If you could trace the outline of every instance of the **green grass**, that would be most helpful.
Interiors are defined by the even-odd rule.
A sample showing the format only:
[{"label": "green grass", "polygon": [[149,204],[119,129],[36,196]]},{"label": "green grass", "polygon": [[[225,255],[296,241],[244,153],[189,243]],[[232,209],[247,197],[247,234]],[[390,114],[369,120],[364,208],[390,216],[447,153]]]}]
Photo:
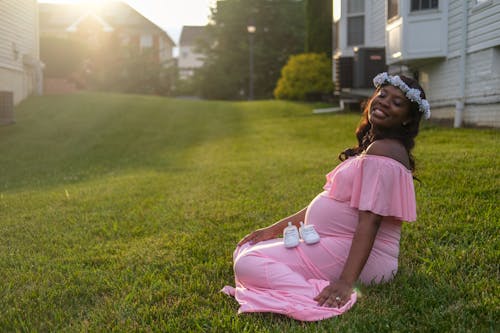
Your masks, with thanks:
[{"label": "green grass", "polygon": [[72,331],[267,332],[492,332],[500,329],[499,282],[500,243],[499,238],[499,134],[498,130],[454,129],[425,125],[416,143],[417,181],[418,222],[405,225],[401,241],[400,270],[393,283],[361,289],[362,296],[352,310],[342,316],[316,323],[302,323],[279,315],[265,314],[236,315],[237,302],[218,292],[225,284],[233,284],[231,256],[236,242],[249,231],[271,223],[305,206],[322,188],[325,174],[338,163],[336,156],[341,149],[354,144],[354,130],[360,117],[354,114],[311,115],[312,105],[274,101],[236,103],[175,100],[151,97],[102,94],[32,97],[16,108],[16,125],[0,128],[0,331]]}]

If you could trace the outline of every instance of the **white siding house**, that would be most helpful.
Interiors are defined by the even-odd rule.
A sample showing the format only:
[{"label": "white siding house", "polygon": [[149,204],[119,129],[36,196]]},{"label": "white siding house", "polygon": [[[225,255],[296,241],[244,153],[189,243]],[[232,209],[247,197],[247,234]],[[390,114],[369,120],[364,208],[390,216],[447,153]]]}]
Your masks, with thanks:
[{"label": "white siding house", "polygon": [[385,5],[383,1],[347,0],[334,0],[334,10],[340,9],[340,15],[334,15],[334,22],[338,24],[338,29],[339,33],[338,40],[338,48],[333,52],[335,56],[354,56],[354,49],[361,47],[385,47]]},{"label": "white siding house", "polygon": [[333,22],[334,26],[333,75],[337,92],[342,96],[346,95],[367,96],[371,91],[370,80],[376,73],[386,70],[385,57],[385,5],[383,1],[350,0],[334,0],[333,5],[334,13]]},{"label": "white siding house", "polygon": [[[364,0],[365,8],[384,7],[382,14],[372,18],[365,17],[365,31],[378,35],[370,39],[380,41],[380,22],[384,24],[383,35],[386,62],[391,73],[401,73],[417,77],[425,89],[431,105],[433,118],[454,120],[455,127],[464,124],[500,127],[500,0],[431,0],[427,1],[409,0]],[[339,47],[337,51],[343,52],[342,35],[349,35],[349,26],[340,24],[339,29]],[[340,10],[340,22],[348,20],[347,7]],[[348,6],[347,1],[340,0],[342,7]]]},{"label": "white siding house", "polygon": [[203,66],[204,62],[204,55],[197,51],[198,42],[206,38],[205,27],[203,26],[183,26],[179,42],[179,53],[178,58],[179,78],[182,79],[186,79],[190,77],[194,74],[194,70]]},{"label": "white siding house", "polygon": [[40,93],[42,84],[41,65],[39,58],[38,15],[37,0],[2,0],[0,3],[0,91],[5,92],[11,92],[13,96],[13,103],[17,104],[32,93]]},{"label": "white siding house", "polygon": [[[395,72],[398,66],[405,65],[418,74],[420,80],[427,92],[432,108],[433,118],[454,119],[455,126],[466,124],[500,127],[500,2],[496,0],[435,1],[435,8],[426,8],[419,10],[411,7],[408,1],[399,1],[399,13],[395,21],[403,27],[398,31],[394,23],[388,22],[386,32],[387,61]],[[393,41],[400,41],[404,45],[398,50]]]}]

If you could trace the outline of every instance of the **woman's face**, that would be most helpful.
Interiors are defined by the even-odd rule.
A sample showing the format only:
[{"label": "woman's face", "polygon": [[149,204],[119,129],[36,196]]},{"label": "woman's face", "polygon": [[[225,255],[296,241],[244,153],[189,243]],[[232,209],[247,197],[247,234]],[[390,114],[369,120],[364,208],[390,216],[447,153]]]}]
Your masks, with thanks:
[{"label": "woman's face", "polygon": [[369,112],[369,120],[373,127],[379,127],[388,129],[400,128],[403,123],[408,123],[410,120],[410,102],[399,88],[389,85],[381,87],[377,94],[372,99]]}]

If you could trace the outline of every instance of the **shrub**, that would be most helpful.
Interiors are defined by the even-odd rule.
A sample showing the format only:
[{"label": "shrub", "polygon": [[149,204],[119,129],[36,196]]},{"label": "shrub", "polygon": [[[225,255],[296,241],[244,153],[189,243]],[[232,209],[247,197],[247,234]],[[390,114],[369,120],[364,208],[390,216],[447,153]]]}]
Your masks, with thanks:
[{"label": "shrub", "polygon": [[331,76],[331,63],[326,54],[310,53],[305,53],[291,56],[286,64],[282,69],[280,78],[274,91],[275,98],[279,99],[302,100],[307,100],[314,96],[321,96],[326,94],[330,94],[333,90],[333,84]]}]

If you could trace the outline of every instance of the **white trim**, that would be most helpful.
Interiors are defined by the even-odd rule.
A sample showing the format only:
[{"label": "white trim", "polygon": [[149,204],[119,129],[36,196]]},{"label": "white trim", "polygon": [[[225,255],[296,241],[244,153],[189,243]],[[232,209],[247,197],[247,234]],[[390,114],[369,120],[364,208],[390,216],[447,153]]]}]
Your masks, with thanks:
[{"label": "white trim", "polygon": [[[487,41],[468,47],[467,52],[467,54],[470,54],[486,50],[491,48],[498,47],[500,44],[500,38],[496,39],[488,40]],[[461,51],[457,50],[456,51],[450,52],[446,57],[448,60],[456,58],[460,56],[460,52]]]},{"label": "white trim", "polygon": [[85,19],[88,17],[91,17],[97,20],[103,27],[103,31],[106,32],[110,32],[114,31],[114,28],[103,19],[95,14],[90,12],[91,11],[88,11],[82,15],[73,23],[65,29],[68,32],[75,32],[78,30],[77,28],[80,23]]}]

